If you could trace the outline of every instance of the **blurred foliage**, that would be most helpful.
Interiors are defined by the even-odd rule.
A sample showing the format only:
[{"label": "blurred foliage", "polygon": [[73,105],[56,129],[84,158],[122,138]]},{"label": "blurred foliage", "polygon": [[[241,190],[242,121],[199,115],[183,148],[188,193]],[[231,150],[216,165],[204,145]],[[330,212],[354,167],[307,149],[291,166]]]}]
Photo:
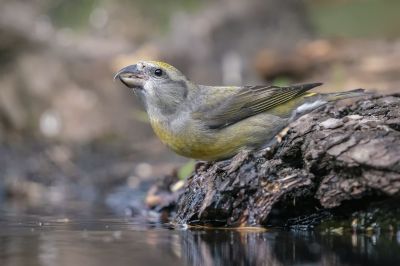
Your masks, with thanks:
[{"label": "blurred foliage", "polygon": [[396,0],[309,0],[307,1],[312,20],[318,33],[324,37],[368,37],[373,38],[392,37],[396,37],[400,36],[400,18],[399,14],[400,8],[400,1]]},{"label": "blurred foliage", "polygon": [[179,168],[178,173],[178,177],[180,180],[184,180],[189,177],[190,174],[194,171],[196,162],[196,161],[192,159]]},{"label": "blurred foliage", "polygon": [[47,12],[53,22],[56,26],[63,27],[68,27],[78,29],[82,27],[87,25],[88,19],[93,9],[104,1],[100,0],[86,0],[82,1],[76,0],[59,0],[57,1],[49,1],[49,6]]},{"label": "blurred foliage", "polygon": [[172,14],[180,10],[190,11],[194,11],[198,9],[202,5],[208,1],[188,0],[166,0],[162,1],[156,0],[124,0],[125,3],[137,5],[141,10],[145,16],[150,16],[157,21],[158,24],[164,31],[168,29],[170,18]]},{"label": "blurred foliage", "polygon": [[[396,0],[305,0],[313,23],[317,33],[323,37],[395,37],[400,36],[400,16],[397,14],[400,9],[400,1]],[[171,16],[180,11],[193,12],[206,5],[212,1],[184,0],[166,0],[162,1],[156,0],[119,0],[115,1],[107,0],[87,0],[83,1],[73,0],[57,0],[55,1],[47,1],[45,5],[46,12],[56,26],[82,30],[87,28],[89,18],[94,9],[98,7],[112,8],[116,10],[129,10],[124,14],[117,12],[123,16],[127,16],[124,20],[129,24],[129,15],[132,15],[131,19],[134,21],[134,17],[139,15],[147,21],[151,21],[160,32],[168,32],[170,23]],[[150,31],[148,35],[152,35]]]},{"label": "blurred foliage", "polygon": [[292,83],[293,83],[291,78],[287,76],[279,76],[275,78],[272,83],[275,86],[287,86],[291,84]]},{"label": "blurred foliage", "polygon": [[[140,16],[153,21],[162,30],[168,29],[169,21],[172,14],[180,10],[190,11],[194,11],[207,1],[187,0],[166,0],[162,1],[156,0],[118,0],[114,1],[110,0],[87,0],[83,1],[75,0],[59,0],[57,1],[49,1],[47,12],[54,24],[60,27],[67,27],[75,29],[83,29],[87,27],[89,18],[93,10],[98,7],[114,7],[118,10],[139,10]],[[137,14],[133,12],[129,12],[134,16]]]}]

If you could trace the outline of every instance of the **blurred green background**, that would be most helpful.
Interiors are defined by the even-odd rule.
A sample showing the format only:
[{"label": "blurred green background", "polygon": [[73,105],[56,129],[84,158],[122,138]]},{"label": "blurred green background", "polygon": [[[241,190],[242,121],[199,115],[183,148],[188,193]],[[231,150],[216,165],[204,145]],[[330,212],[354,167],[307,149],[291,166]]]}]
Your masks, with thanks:
[{"label": "blurred green background", "polygon": [[82,0],[1,0],[0,5],[0,199],[3,206],[23,211],[32,208],[66,209],[112,202],[113,207],[136,201],[123,195],[142,195],[146,185],[186,164],[179,172],[181,176],[186,176],[193,164],[167,150],[153,134],[143,110],[132,92],[112,80],[113,74],[122,67],[143,59],[164,60],[176,66],[191,79],[201,84],[284,84],[310,81],[326,83],[322,90],[346,90],[360,87],[385,93],[399,91],[400,78],[400,2],[396,0],[274,0],[220,0],[216,1],[152,0]]}]

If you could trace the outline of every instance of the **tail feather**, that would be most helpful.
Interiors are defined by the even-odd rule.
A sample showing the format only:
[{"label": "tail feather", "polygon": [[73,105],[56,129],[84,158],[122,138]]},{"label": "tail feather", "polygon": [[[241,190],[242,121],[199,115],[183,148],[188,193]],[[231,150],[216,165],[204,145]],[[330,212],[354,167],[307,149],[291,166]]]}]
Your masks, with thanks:
[{"label": "tail feather", "polygon": [[290,120],[292,121],[296,119],[300,116],[304,114],[312,111],[319,107],[324,105],[330,102],[350,98],[364,96],[369,94],[363,89],[355,89],[355,90],[333,93],[317,93],[313,95],[307,96],[307,100],[299,106],[297,107]]},{"label": "tail feather", "polygon": [[320,95],[328,101],[335,101],[343,99],[357,97],[364,96],[368,94],[364,89],[359,88],[359,89],[350,90],[350,91],[341,92],[333,93],[322,94]]}]

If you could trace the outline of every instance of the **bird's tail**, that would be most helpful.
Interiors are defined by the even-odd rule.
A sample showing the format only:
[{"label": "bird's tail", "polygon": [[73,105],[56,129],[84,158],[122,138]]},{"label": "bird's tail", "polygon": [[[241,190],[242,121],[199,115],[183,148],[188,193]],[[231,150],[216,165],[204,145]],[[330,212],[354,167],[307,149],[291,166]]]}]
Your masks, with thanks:
[{"label": "bird's tail", "polygon": [[305,97],[306,101],[299,106],[298,106],[290,119],[291,120],[297,119],[300,116],[328,103],[329,102],[350,98],[364,96],[370,94],[363,89],[355,89],[355,90],[333,93],[311,93]]},{"label": "bird's tail", "polygon": [[320,94],[322,97],[328,101],[336,101],[338,100],[350,98],[364,96],[369,94],[363,89],[356,89],[354,90],[342,92],[332,93]]}]

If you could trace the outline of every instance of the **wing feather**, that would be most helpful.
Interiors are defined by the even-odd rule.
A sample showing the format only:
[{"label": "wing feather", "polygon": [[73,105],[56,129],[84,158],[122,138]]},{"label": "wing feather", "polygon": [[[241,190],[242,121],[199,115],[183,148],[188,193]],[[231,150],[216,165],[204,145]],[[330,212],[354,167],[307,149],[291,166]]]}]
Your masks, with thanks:
[{"label": "wing feather", "polygon": [[213,105],[213,109],[200,107],[193,113],[193,117],[202,120],[210,129],[223,128],[251,116],[253,116],[271,109],[302,95],[307,91],[323,83],[311,83],[286,87],[270,86],[250,86],[241,88],[236,92],[227,96],[222,99],[218,99],[218,103]]}]

